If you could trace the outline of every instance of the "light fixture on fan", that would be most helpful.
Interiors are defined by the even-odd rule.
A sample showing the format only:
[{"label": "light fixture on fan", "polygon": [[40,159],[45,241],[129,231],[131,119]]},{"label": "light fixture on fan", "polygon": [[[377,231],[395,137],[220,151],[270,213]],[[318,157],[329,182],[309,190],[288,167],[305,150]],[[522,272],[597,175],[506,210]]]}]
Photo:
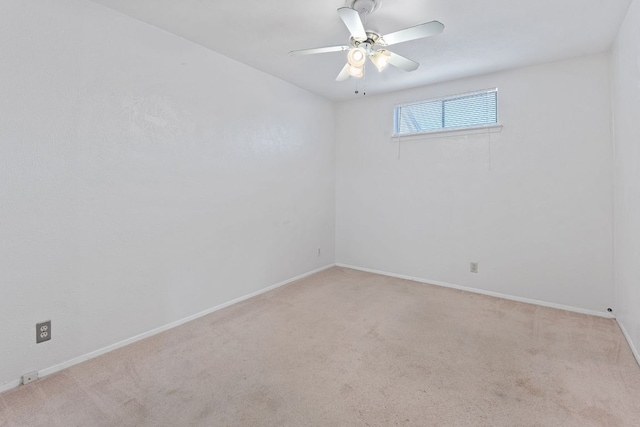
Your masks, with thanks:
[{"label": "light fixture on fan", "polygon": [[351,66],[356,67],[363,67],[365,63],[366,59],[366,54],[365,50],[359,47],[354,47],[349,50],[348,57],[348,62]]},{"label": "light fixture on fan", "polygon": [[362,78],[364,75],[364,67],[357,67],[350,65],[348,65],[347,71],[348,75],[357,78]]},{"label": "light fixture on fan", "polygon": [[351,76],[357,78],[363,77],[364,73],[364,66],[366,59],[366,51],[359,47],[354,47],[349,50],[347,57],[348,64],[347,73]]},{"label": "light fixture on fan", "polygon": [[[390,64],[405,71],[414,71],[420,65],[414,61],[385,49],[385,47],[438,34],[443,31],[444,25],[437,21],[428,22],[382,36],[375,32],[365,30],[362,17],[371,13],[379,7],[381,0],[347,0],[347,7],[338,8],[338,14],[351,34],[349,45],[333,46],[292,51],[290,55],[307,55],[311,54],[347,51],[347,63],[337,77],[336,81],[342,81],[347,79],[351,76],[358,78],[364,76],[364,66],[367,56],[380,72]],[[383,47],[383,49],[374,50],[378,46]]]},{"label": "light fixture on fan", "polygon": [[388,65],[390,61],[391,57],[391,52],[384,49],[379,50],[374,52],[370,57],[371,62],[375,65],[379,72],[382,72]]}]

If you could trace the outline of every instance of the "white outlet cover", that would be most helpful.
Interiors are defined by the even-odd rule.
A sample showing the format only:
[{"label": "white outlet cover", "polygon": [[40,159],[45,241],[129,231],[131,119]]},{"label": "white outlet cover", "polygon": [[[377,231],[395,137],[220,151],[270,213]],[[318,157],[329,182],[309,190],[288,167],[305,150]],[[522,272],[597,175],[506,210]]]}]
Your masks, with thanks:
[{"label": "white outlet cover", "polygon": [[38,378],[38,373],[39,372],[35,371],[30,373],[22,375],[22,384],[25,385],[32,382],[37,380]]}]

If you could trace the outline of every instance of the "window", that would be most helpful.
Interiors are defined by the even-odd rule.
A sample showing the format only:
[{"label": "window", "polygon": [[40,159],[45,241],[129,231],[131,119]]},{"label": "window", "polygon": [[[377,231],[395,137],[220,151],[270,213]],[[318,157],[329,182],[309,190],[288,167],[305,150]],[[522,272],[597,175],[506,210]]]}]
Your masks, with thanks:
[{"label": "window", "polygon": [[394,110],[394,136],[431,132],[452,129],[462,129],[488,126],[497,124],[497,89],[491,89],[482,91],[400,105],[396,106]]}]

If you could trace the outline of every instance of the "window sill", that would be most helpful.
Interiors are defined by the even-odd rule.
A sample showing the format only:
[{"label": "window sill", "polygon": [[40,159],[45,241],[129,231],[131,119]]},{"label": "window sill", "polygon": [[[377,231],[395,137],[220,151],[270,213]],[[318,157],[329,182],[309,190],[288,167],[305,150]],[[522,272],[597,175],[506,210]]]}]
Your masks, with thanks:
[{"label": "window sill", "polygon": [[455,136],[462,136],[480,134],[494,133],[501,132],[503,125],[499,124],[492,124],[483,126],[459,128],[453,128],[422,132],[403,134],[395,134],[390,137],[393,139],[414,139],[433,138]]}]

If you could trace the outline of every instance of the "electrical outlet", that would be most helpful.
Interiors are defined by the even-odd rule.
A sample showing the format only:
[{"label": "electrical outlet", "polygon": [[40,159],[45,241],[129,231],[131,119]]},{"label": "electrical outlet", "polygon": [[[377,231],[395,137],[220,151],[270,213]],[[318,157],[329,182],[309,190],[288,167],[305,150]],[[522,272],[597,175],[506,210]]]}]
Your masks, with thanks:
[{"label": "electrical outlet", "polygon": [[478,262],[471,262],[470,265],[470,272],[473,273],[478,273]]},{"label": "electrical outlet", "polygon": [[51,321],[45,321],[47,322],[37,323],[36,326],[36,343],[40,343],[51,339]]},{"label": "electrical outlet", "polygon": [[37,380],[38,378],[38,373],[39,372],[35,371],[30,373],[22,375],[22,384],[25,385],[32,382]]}]

